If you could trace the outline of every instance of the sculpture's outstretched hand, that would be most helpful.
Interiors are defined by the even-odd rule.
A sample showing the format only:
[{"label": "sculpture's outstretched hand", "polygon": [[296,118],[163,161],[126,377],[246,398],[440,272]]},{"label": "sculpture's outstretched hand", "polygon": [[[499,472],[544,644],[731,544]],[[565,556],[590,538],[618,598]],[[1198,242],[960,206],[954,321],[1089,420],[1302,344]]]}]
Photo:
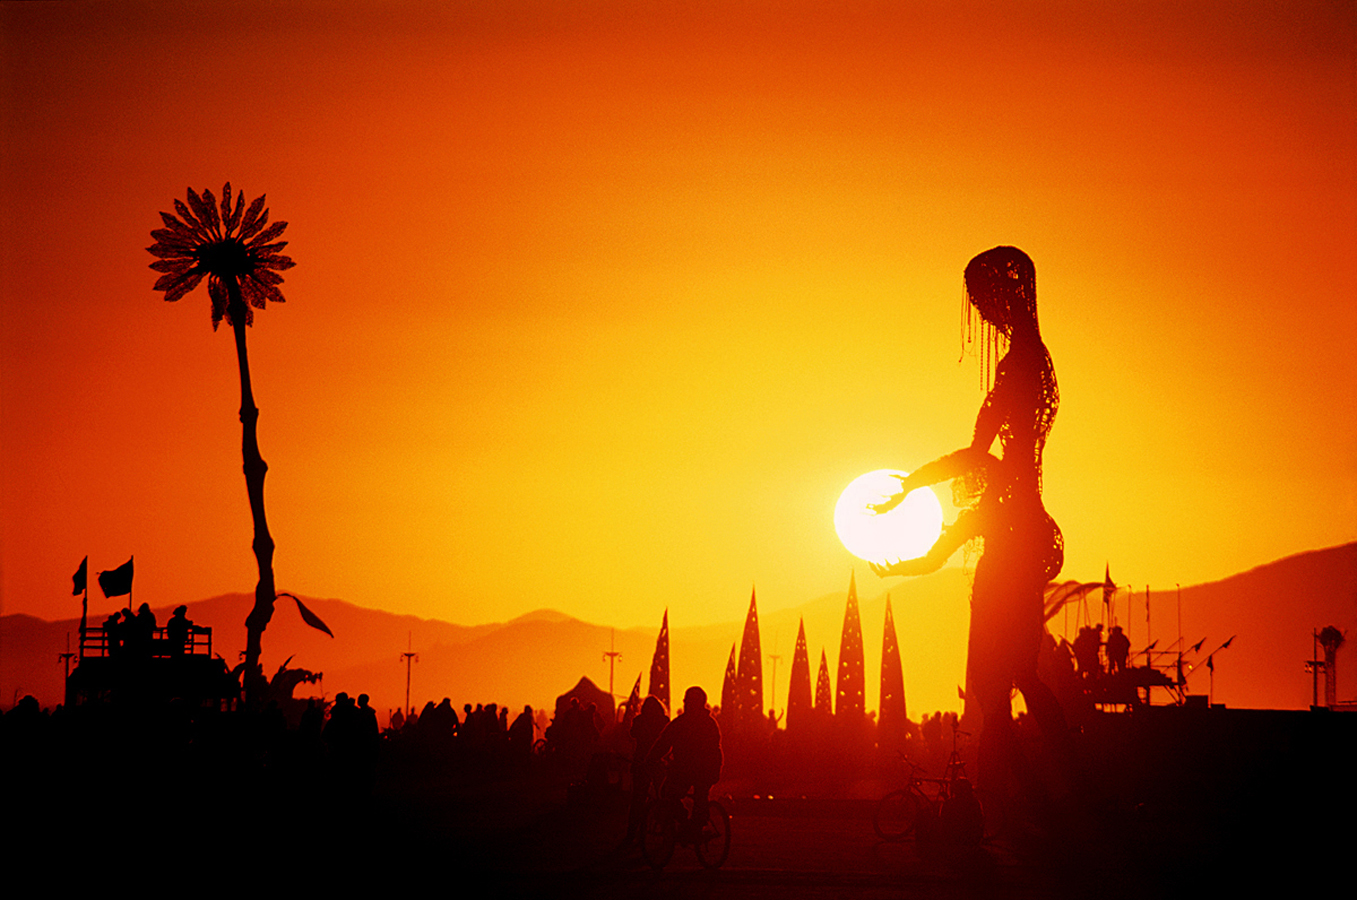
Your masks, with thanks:
[{"label": "sculpture's outstretched hand", "polygon": [[892,474],[893,477],[902,482],[901,491],[891,495],[883,502],[876,504],[868,504],[867,508],[875,515],[885,514],[898,506],[906,498],[908,491],[903,487],[908,476]]},{"label": "sculpture's outstretched hand", "polygon": [[972,510],[962,510],[954,524],[944,527],[936,541],[926,554],[917,558],[905,559],[886,565],[870,563],[873,572],[880,577],[897,576],[913,576],[927,574],[939,570],[956,550],[968,540],[979,535],[985,517]]},{"label": "sculpture's outstretched hand", "polygon": [[926,574],[939,568],[928,555],[911,559],[901,560],[888,565],[882,565],[875,563],[870,563],[873,572],[880,577],[899,576],[910,576]]},{"label": "sculpture's outstretched hand", "polygon": [[867,509],[876,515],[884,514],[890,511],[899,505],[905,499],[906,495],[902,490],[902,492],[890,495],[885,501],[877,504],[868,504]]}]

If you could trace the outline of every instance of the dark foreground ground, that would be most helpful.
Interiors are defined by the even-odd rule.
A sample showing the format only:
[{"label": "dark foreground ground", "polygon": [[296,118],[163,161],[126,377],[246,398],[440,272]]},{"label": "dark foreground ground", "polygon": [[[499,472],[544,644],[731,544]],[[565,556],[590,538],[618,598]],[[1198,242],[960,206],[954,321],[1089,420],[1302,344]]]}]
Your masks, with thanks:
[{"label": "dark foreground ground", "polygon": [[400,764],[391,753],[380,760],[370,781],[334,766],[304,771],[251,764],[244,744],[206,754],[103,732],[82,745],[17,754],[9,747],[2,817],[6,884],[37,891],[98,893],[129,885],[153,895],[318,892],[342,896],[431,891],[477,896],[742,898],[851,897],[989,898],[1218,896],[1243,884],[1264,884],[1279,876],[1296,891],[1326,880],[1319,873],[1346,866],[1353,846],[1357,715],[1173,709],[1134,717],[1110,717],[1083,729],[1083,784],[1046,803],[1015,810],[1005,834],[976,848],[949,848],[926,842],[883,843],[872,830],[872,809],[889,785],[873,779],[773,783],[767,772],[747,771],[716,788],[733,815],[731,856],[720,870],[704,870],[690,848],[680,848],[664,872],[652,872],[637,852],[619,848],[626,826],[626,798],[620,788],[584,792],[548,765],[510,772]]}]

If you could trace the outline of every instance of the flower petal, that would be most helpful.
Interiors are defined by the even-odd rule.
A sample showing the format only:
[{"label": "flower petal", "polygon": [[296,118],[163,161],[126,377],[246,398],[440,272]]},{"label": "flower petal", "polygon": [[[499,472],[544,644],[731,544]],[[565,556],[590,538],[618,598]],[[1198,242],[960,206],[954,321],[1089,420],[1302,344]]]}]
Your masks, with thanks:
[{"label": "flower petal", "polygon": [[209,227],[214,237],[221,239],[221,220],[217,210],[217,203],[215,198],[210,190],[203,190],[202,199],[206,209],[207,215],[205,222]]},{"label": "flower petal", "polygon": [[224,223],[228,221],[231,211],[231,186],[228,181],[224,186],[220,203],[220,220]]},{"label": "flower petal", "polygon": [[[203,197],[201,197],[190,187],[187,192],[188,202],[201,226],[205,229],[209,227],[211,222],[211,209],[205,201]],[[210,196],[210,192],[206,192]]]},{"label": "flower petal", "polygon": [[280,255],[269,255],[258,260],[259,267],[266,269],[279,270],[284,270],[289,269],[295,266],[295,262],[289,257]]},{"label": "flower petal", "polygon": [[190,238],[186,238],[179,233],[168,229],[156,229],[151,232],[151,236],[159,243],[168,246],[182,247],[187,250],[191,251],[197,242]]},{"label": "flower petal", "polygon": [[156,256],[162,258],[191,258],[191,253],[180,247],[161,244],[157,244],[147,248],[147,251]]},{"label": "flower petal", "polygon": [[168,230],[188,240],[194,239],[195,235],[194,231],[188,226],[175,217],[162,211],[160,215]]},{"label": "flower petal", "polygon": [[247,245],[252,251],[258,246],[266,244],[270,241],[279,236],[287,226],[288,222],[279,220],[270,225],[261,232],[252,240]]},{"label": "flower petal", "polygon": [[[203,233],[203,226],[183,202],[175,198],[174,203],[176,211],[179,215],[195,233]],[[192,194],[191,188],[189,193]]]},{"label": "flower petal", "polygon": [[[166,302],[175,302],[196,288],[205,274],[199,270],[193,270],[179,277],[179,281],[167,290],[165,298]],[[167,275],[163,277],[161,281],[172,276]]]},{"label": "flower petal", "polygon": [[262,290],[268,301],[276,303],[283,303],[285,299],[280,290],[275,285],[263,285]]},{"label": "flower petal", "polygon": [[266,194],[261,196],[252,201],[245,215],[243,227],[248,228],[254,225],[264,207],[266,200]]},{"label": "flower petal", "polygon": [[229,293],[227,287],[219,278],[214,277],[209,279],[208,290],[214,313],[214,322],[220,321],[229,302]]},{"label": "flower petal", "polygon": [[[247,213],[246,221],[237,237],[240,241],[245,242],[259,232],[268,220],[269,210],[265,207],[257,219],[250,221],[250,217]],[[256,205],[260,202],[256,200]],[[263,197],[259,198],[262,202]]]},{"label": "flower petal", "polygon": [[158,272],[184,272],[191,268],[195,262],[193,259],[182,259],[172,260],[159,260],[149,265],[149,267]]},{"label": "flower petal", "polygon": [[234,212],[230,216],[226,226],[228,236],[239,225],[242,216],[244,199],[243,194],[237,194]]}]

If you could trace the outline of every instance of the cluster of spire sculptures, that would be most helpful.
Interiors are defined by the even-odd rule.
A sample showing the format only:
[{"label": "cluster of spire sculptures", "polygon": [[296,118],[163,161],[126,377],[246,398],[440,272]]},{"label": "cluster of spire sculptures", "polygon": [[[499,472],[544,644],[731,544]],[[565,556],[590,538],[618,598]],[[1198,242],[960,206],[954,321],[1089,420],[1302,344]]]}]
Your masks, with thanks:
[{"label": "cluster of spire sculptures", "polygon": [[[865,690],[866,678],[863,635],[855,579],[851,575],[838,658],[837,679],[832,683],[826,653],[823,647],[813,693],[804,619],[800,622],[791,671],[784,725],[789,734],[803,732],[831,719],[846,723],[866,723]],[[761,730],[775,713],[764,710],[763,660],[756,595],[753,590],[741,641],[732,646],[721,693],[720,708],[723,729],[734,732]],[[890,601],[887,595],[880,677],[880,705],[876,726],[883,733],[904,732],[907,721],[903,669]],[[670,707],[668,618],[666,609],[649,675],[649,693]],[[640,704],[640,677],[628,702]]]}]

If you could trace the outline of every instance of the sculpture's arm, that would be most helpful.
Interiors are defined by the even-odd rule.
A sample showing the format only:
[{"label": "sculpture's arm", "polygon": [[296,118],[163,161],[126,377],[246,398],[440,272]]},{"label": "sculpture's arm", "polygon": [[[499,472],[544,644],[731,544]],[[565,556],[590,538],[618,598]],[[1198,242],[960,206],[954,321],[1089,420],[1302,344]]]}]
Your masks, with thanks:
[{"label": "sculpture's arm", "polygon": [[926,574],[938,570],[964,543],[980,534],[980,514],[971,510],[963,510],[953,524],[944,528],[935,543],[924,556],[900,561],[886,567],[872,562],[871,567],[880,578],[895,575],[909,576]]},{"label": "sculpture's arm", "polygon": [[868,507],[876,514],[883,514],[898,506],[910,492],[918,488],[947,481],[977,470],[982,470],[998,464],[999,460],[985,449],[973,445],[954,452],[922,466],[901,480],[901,490],[881,503]]}]

